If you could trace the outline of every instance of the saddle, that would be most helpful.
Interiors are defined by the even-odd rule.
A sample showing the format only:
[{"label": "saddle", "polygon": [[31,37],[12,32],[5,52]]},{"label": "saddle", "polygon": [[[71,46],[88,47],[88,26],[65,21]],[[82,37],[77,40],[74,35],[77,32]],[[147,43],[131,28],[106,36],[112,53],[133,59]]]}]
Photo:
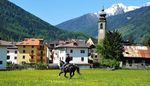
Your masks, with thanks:
[{"label": "saddle", "polygon": [[70,66],[70,63],[64,66],[66,67],[63,68],[66,68]]}]

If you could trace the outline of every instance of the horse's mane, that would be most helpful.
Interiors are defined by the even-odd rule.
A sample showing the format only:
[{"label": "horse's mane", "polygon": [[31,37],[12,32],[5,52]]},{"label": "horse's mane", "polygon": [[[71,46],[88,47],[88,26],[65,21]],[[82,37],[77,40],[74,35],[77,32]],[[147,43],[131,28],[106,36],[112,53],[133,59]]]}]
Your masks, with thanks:
[{"label": "horse's mane", "polygon": [[59,61],[64,64],[65,62],[61,60]]}]

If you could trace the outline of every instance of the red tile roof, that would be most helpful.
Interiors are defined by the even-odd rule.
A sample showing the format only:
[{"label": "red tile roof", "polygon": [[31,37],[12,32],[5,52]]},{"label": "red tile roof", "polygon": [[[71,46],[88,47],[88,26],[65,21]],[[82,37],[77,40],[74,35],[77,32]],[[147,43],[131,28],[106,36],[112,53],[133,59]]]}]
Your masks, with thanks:
[{"label": "red tile roof", "polygon": [[44,39],[40,39],[30,38],[25,38],[24,41],[20,42],[19,42],[15,45],[40,45],[41,44],[40,40],[41,41]]}]

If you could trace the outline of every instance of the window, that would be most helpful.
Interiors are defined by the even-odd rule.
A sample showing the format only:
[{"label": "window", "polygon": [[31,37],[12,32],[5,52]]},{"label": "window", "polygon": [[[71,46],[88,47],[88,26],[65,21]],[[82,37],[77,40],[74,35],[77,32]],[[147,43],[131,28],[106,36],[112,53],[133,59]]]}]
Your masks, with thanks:
[{"label": "window", "polygon": [[40,57],[41,61],[43,58],[44,57]]},{"label": "window", "polygon": [[23,56],[23,59],[25,59],[25,56]]},{"label": "window", "polygon": [[6,52],[9,53],[9,51]]},{"label": "window", "polygon": [[80,53],[85,53],[85,50],[80,50]]},{"label": "window", "polygon": [[32,50],[31,53],[34,53],[34,50]]},{"label": "window", "polygon": [[100,29],[103,29],[103,24],[101,23],[100,25]]},{"label": "window", "polygon": [[23,53],[25,53],[25,50],[23,50]]},{"label": "window", "polygon": [[10,58],[10,56],[7,56],[7,60],[11,59]]},{"label": "window", "polygon": [[34,48],[34,46],[31,47]]},{"label": "window", "polygon": [[70,50],[70,53],[73,53],[73,50]]},{"label": "window", "polygon": [[31,59],[34,59],[34,56],[31,56]]},{"label": "window", "polygon": [[81,57],[81,61],[84,61],[84,57]]},{"label": "window", "polygon": [[14,57],[14,59],[17,59],[17,57]]},{"label": "window", "polygon": [[0,61],[0,65],[3,64],[3,61]]},{"label": "window", "polygon": [[15,51],[15,54],[17,54],[17,51]]},{"label": "window", "polygon": [[25,46],[24,44],[23,48],[27,47]]}]

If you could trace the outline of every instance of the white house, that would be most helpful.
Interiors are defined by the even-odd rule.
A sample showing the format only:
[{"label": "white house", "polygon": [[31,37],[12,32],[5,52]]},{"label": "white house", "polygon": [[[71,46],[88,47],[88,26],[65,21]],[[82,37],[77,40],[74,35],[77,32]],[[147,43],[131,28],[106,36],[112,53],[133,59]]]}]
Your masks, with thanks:
[{"label": "white house", "polygon": [[6,69],[7,61],[6,63],[7,57],[7,47],[11,45],[7,42],[2,40],[0,40],[0,69]]},{"label": "white house", "polygon": [[46,56],[48,59],[48,63],[52,63],[49,61],[53,60],[51,58],[51,53],[49,48],[47,48],[47,52]]},{"label": "white house", "polygon": [[88,50],[89,48],[85,41],[83,40],[75,40],[71,41],[67,41],[63,44],[59,44],[58,47],[57,45],[53,51],[53,63],[59,63],[59,61],[60,59],[64,61],[65,61],[67,55],[68,53],[71,58],[72,56],[72,61],[69,63],[72,63],[82,66],[86,67],[90,65],[88,63],[88,59],[89,55],[88,57],[89,50]]},{"label": "white house", "polygon": [[18,48],[12,44],[12,46],[8,47],[7,48],[7,62],[10,62],[14,64],[17,64],[17,54],[18,50],[17,52]]}]

